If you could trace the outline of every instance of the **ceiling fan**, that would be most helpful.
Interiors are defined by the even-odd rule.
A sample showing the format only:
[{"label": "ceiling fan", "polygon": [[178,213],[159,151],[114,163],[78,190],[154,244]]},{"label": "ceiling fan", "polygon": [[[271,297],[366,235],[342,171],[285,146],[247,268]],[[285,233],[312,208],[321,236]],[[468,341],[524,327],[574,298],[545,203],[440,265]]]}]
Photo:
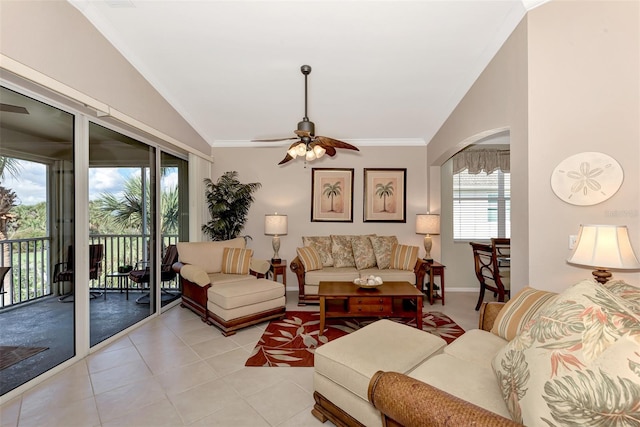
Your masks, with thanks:
[{"label": "ceiling fan", "polygon": [[255,142],[271,142],[289,140],[297,140],[289,148],[285,157],[278,164],[284,164],[297,157],[303,157],[308,161],[319,158],[326,154],[332,157],[336,155],[336,148],[347,149],[359,151],[357,147],[345,142],[324,136],[315,135],[315,124],[308,119],[307,112],[307,77],[310,73],[312,69],[310,65],[301,65],[301,71],[305,79],[305,112],[302,121],[298,123],[297,128],[294,132],[297,136],[287,138],[265,139],[252,140]]}]

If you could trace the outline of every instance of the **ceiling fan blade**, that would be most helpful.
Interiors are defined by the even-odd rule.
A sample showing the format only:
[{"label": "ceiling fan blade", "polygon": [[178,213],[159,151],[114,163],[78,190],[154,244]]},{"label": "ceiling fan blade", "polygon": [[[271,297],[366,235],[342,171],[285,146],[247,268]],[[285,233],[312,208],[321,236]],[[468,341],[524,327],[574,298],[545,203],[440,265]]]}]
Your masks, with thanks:
[{"label": "ceiling fan blade", "polygon": [[288,154],[286,154],[286,156],[277,164],[280,165],[284,164],[286,163],[294,159],[293,158],[293,157]]},{"label": "ceiling fan blade", "polygon": [[8,104],[0,103],[0,111],[4,112],[8,112],[22,114],[29,114],[28,110],[25,107],[12,105]]},{"label": "ceiling fan blade", "polygon": [[335,156],[336,152],[336,149],[330,146],[325,146],[321,145],[326,150],[325,154],[331,157]]},{"label": "ceiling fan blade", "polygon": [[293,132],[301,138],[306,136],[307,137],[311,137],[310,132],[306,131],[298,130],[296,130]]},{"label": "ceiling fan blade", "polygon": [[298,139],[297,137],[286,137],[288,138],[284,138],[266,139],[256,139],[250,141],[252,142],[274,142]]},{"label": "ceiling fan blade", "polygon": [[331,147],[359,151],[358,148],[348,143],[331,138],[322,136],[316,136],[313,141],[318,141],[324,148]]}]

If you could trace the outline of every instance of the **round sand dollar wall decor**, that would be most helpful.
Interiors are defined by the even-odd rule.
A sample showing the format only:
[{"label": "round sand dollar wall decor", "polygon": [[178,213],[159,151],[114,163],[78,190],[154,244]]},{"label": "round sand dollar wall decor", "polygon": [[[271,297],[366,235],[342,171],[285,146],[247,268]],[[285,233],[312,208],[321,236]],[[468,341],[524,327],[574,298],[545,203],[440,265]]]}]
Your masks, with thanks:
[{"label": "round sand dollar wall decor", "polygon": [[615,194],[623,182],[623,171],[619,163],[608,155],[598,152],[584,152],[567,157],[557,165],[551,176],[551,186],[555,194],[561,199],[569,204],[584,206],[597,204],[606,200]]}]

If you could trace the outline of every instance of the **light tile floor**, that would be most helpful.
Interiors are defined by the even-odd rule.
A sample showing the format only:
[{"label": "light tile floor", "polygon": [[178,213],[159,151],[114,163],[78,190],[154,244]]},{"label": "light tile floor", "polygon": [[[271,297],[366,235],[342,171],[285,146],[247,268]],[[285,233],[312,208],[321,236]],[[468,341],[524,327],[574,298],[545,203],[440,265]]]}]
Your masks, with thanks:
[{"label": "light tile floor", "polygon": [[[247,427],[272,426],[291,427],[322,426],[311,414],[313,386],[312,368],[269,368],[245,367],[244,363],[268,323],[245,329],[230,337],[224,337],[216,328],[205,324],[193,313],[177,306],[21,395],[0,407],[0,425],[26,427],[59,426],[64,427],[221,426]],[[439,311],[445,313],[466,330],[477,327],[478,314],[474,309],[478,294],[448,292],[445,307],[438,302],[432,306],[425,304],[425,311]],[[287,293],[287,310],[317,310],[318,306],[297,307],[297,293]],[[334,426],[330,421],[325,426]]]}]

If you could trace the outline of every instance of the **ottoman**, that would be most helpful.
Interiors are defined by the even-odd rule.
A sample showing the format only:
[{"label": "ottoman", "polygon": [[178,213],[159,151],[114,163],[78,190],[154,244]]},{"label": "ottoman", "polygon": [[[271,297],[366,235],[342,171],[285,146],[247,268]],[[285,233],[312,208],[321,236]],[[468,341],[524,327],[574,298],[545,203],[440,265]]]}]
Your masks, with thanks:
[{"label": "ottoman", "polygon": [[367,393],[370,380],[378,370],[408,373],[434,354],[441,353],[446,344],[443,339],[421,330],[404,325],[383,318],[361,329],[323,345],[315,351],[314,376],[314,394],[315,404],[311,413],[323,423],[328,419],[337,425],[350,425],[381,426],[381,415],[368,401]]},{"label": "ottoman", "polygon": [[218,327],[225,336],[233,335],[238,329],[276,318],[282,318],[285,313],[285,288],[282,283],[261,278],[256,280],[253,276],[244,280],[211,285],[207,292],[207,320]]}]

